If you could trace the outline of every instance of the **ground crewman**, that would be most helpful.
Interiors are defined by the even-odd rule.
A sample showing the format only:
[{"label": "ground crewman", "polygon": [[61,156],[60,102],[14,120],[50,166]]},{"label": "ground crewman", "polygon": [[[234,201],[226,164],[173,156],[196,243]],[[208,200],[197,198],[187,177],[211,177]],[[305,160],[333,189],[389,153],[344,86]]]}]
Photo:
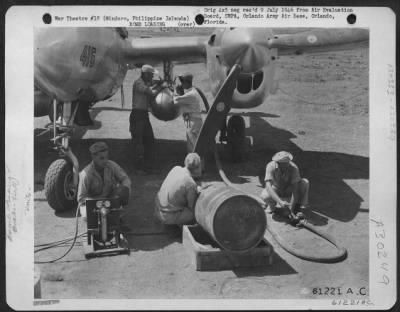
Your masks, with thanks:
[{"label": "ground crewman", "polygon": [[[203,101],[201,96],[198,91],[194,88],[192,84],[193,80],[193,75],[190,73],[185,73],[178,76],[182,85],[177,87],[177,93],[174,97],[174,104],[178,106],[181,113],[182,113],[186,128],[187,149],[187,153],[190,153],[194,151],[195,144],[200,132],[203,123],[201,113],[201,106]],[[202,169],[204,172],[204,159],[202,159]]]},{"label": "ground crewman", "polygon": [[272,161],[267,164],[265,175],[265,189],[261,192],[261,197],[268,206],[266,211],[270,213],[279,212],[275,209],[283,209],[279,211],[286,215],[290,215],[285,212],[291,212],[292,216],[296,216],[308,203],[309,182],[306,178],[301,178],[299,170],[295,163],[293,161],[293,155],[285,151],[277,152],[272,158]]},{"label": "ground crewman", "polygon": [[153,83],[153,78],[156,71],[151,65],[143,65],[141,68],[141,77],[134,81],[132,92],[132,111],[129,117],[133,151],[133,160],[135,173],[142,174],[151,173],[154,161],[154,133],[149,118],[149,111],[154,100],[156,84]]},{"label": "ground crewman", "polygon": [[122,168],[113,161],[109,160],[108,147],[106,143],[102,142],[95,142],[89,149],[93,161],[81,171],[79,175],[79,181],[77,197],[81,215],[82,217],[86,218],[86,208],[85,203],[86,199],[91,199],[109,197],[119,196],[122,206],[127,205],[129,200],[131,187],[131,182],[128,176]]},{"label": "ground crewman", "polygon": [[162,184],[160,189],[156,196],[155,203],[155,214],[163,224],[178,224],[178,225],[195,223],[195,218],[194,209],[197,198],[201,190],[201,187],[197,185],[193,178],[195,172],[200,169],[200,158],[198,154],[194,153],[189,153],[184,160],[185,165],[184,167],[176,166],[170,171]]},{"label": "ground crewman", "polygon": [[174,96],[174,102],[179,108],[183,116],[186,127],[187,147],[187,152],[189,153],[193,152],[194,147],[202,125],[201,109],[202,99],[200,95],[196,89],[192,85],[193,75],[189,73],[185,73],[178,76],[180,80],[183,90],[183,94],[178,94]]}]

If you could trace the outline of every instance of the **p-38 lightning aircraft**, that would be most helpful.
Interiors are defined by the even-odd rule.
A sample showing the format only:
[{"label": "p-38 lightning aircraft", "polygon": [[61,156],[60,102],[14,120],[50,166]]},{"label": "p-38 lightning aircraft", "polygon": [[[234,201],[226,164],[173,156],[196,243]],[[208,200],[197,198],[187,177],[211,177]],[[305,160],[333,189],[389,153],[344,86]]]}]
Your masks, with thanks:
[{"label": "p-38 lightning aircraft", "polygon": [[[115,94],[122,84],[128,69],[142,64],[163,65],[163,78],[169,85],[173,85],[172,74],[173,64],[206,62],[214,99],[196,144],[195,151],[202,155],[211,146],[220,127],[226,124],[226,118],[230,108],[248,109],[262,104],[270,93],[275,93],[278,84],[274,79],[277,57],[283,55],[297,55],[307,52],[328,52],[347,49],[369,44],[369,33],[367,29],[348,28],[344,29],[312,29],[292,34],[275,34],[271,28],[238,28],[216,29],[208,36],[145,38],[129,38],[126,28],[74,28],[45,27],[34,30],[34,55],[35,117],[49,114],[52,120],[53,140],[62,157],[51,164],[47,171],[45,181],[45,192],[49,205],[58,212],[75,206],[78,181],[79,163],[70,146],[71,130],[75,123],[82,123],[77,116],[84,115],[89,116],[87,110],[95,103],[106,99]],[[166,96],[157,97],[153,109],[154,116],[163,120],[177,118],[178,114],[172,104],[171,90],[167,88],[164,92]],[[245,127],[243,122],[228,122],[228,130],[233,127]],[[244,131],[228,132],[228,142],[230,133],[244,133]],[[237,119],[238,116],[232,116],[229,121]]]}]

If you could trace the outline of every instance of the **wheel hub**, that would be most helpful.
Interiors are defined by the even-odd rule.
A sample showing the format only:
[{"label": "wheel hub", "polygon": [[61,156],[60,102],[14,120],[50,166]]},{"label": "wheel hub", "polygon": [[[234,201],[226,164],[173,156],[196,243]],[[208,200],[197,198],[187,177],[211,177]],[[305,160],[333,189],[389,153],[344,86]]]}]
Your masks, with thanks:
[{"label": "wheel hub", "polygon": [[66,199],[70,200],[74,200],[77,192],[73,182],[73,176],[72,172],[68,172],[65,176],[64,183],[64,194]]}]

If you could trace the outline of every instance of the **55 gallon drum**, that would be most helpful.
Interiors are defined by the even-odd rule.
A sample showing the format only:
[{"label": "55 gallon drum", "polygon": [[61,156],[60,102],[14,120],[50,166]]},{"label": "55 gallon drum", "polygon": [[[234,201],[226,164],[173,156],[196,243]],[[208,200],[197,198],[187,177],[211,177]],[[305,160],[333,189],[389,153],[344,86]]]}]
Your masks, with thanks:
[{"label": "55 gallon drum", "polygon": [[195,206],[195,216],[196,220],[211,236],[223,249],[230,251],[247,251],[257,246],[263,238],[266,228],[266,218],[264,210],[255,199],[224,184],[218,183],[210,186],[201,192]]}]

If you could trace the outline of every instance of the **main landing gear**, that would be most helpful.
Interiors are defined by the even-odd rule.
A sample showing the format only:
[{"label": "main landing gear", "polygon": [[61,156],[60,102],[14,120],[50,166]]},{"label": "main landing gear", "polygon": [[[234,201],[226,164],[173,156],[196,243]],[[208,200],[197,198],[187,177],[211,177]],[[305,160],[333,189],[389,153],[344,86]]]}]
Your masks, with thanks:
[{"label": "main landing gear", "polygon": [[[90,102],[74,102],[73,101],[71,110],[75,110],[76,107],[76,113],[74,119],[74,123],[79,126],[92,126],[95,124],[94,123],[90,116],[89,109],[91,106]],[[58,100],[55,106],[56,108],[56,114],[54,114],[54,105],[50,105],[49,109],[49,113],[48,114],[50,120],[53,124],[55,115],[57,119],[63,114],[63,107],[64,103],[59,101]],[[121,89],[121,97],[123,94],[123,89]]]},{"label": "main landing gear", "polygon": [[[53,106],[52,126],[53,136],[52,140],[55,145],[55,149],[59,152],[61,158],[54,161],[49,167],[46,173],[44,187],[47,200],[52,209],[56,211],[62,211],[77,207],[77,200],[76,202],[79,173],[79,164],[69,145],[69,140],[73,131],[73,125],[75,116],[79,106],[78,102],[72,111],[72,102],[63,103],[61,108],[57,109],[58,102],[54,101]],[[61,113],[61,121],[57,121],[57,111]]]},{"label": "main landing gear", "polygon": [[243,117],[239,115],[234,115],[229,118],[228,122],[226,122],[227,117],[224,120],[220,130],[220,143],[226,142],[227,151],[229,154],[232,161],[237,162],[244,161],[247,147],[246,142],[247,144],[245,133],[245,122]]}]

